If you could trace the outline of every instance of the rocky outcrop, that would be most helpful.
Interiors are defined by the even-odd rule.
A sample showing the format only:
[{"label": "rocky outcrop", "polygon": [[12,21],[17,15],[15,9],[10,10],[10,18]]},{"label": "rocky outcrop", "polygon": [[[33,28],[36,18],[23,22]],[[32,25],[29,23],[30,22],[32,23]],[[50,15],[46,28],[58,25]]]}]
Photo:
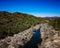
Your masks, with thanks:
[{"label": "rocky outcrop", "polygon": [[24,45],[30,40],[33,35],[35,30],[40,29],[40,33],[41,31],[40,35],[41,33],[42,43],[38,44],[38,48],[60,48],[60,38],[58,34],[58,31],[55,31],[52,26],[51,26],[46,23],[42,23],[38,25],[37,25],[26,30],[17,34],[15,34],[12,36],[11,36],[4,38],[6,39],[0,40],[0,48],[23,48]]},{"label": "rocky outcrop", "polygon": [[0,41],[0,48],[23,48],[24,45],[30,40],[34,33],[34,31],[40,28],[40,24],[38,25],[37,25],[26,30],[17,34],[15,34],[12,36],[6,37],[5,39],[1,40]]},{"label": "rocky outcrop", "polygon": [[52,26],[51,26],[46,23],[42,24],[41,25],[41,29],[40,27],[42,41],[41,45],[38,45],[39,48],[60,48],[60,37],[58,36],[58,32],[54,30]]}]

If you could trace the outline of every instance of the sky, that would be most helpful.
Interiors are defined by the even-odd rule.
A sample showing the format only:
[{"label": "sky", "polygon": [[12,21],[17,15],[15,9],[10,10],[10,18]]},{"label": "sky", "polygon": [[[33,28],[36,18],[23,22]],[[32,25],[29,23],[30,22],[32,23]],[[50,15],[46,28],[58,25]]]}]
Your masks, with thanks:
[{"label": "sky", "polygon": [[29,14],[34,15],[40,17],[50,17],[59,16],[60,18],[60,0],[0,0],[0,11],[4,11],[13,12],[20,12]]}]

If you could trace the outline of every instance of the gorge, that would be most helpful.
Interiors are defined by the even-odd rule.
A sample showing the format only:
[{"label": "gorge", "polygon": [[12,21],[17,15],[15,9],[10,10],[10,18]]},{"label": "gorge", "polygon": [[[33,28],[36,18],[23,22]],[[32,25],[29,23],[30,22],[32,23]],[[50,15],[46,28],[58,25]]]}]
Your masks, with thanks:
[{"label": "gorge", "polygon": [[[43,23],[39,24],[24,31],[17,34],[15,34],[12,36],[6,37],[5,39],[1,40],[0,41],[0,48],[29,48],[30,45],[30,48],[51,48],[49,47],[54,48],[56,48],[60,46],[56,45],[60,40],[60,37],[58,36],[58,32],[55,31],[52,26],[51,26],[46,23]],[[40,37],[39,38],[39,36],[40,36]],[[41,39],[42,39],[42,40],[41,41]],[[35,41],[34,42],[34,40],[35,40]],[[32,46],[32,44],[33,44],[33,45]],[[35,44],[36,44],[36,45],[35,46]]]}]

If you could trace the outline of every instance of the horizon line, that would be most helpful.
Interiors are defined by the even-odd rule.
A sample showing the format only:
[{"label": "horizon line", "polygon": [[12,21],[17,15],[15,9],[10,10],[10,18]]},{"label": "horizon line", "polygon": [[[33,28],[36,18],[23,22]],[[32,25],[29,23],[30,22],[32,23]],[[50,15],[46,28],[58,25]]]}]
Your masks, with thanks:
[{"label": "horizon line", "polygon": [[[43,13],[43,14],[40,13],[40,14],[39,13],[38,14],[37,13],[34,14],[34,13],[26,13],[27,12],[13,11],[13,12],[10,11],[0,11],[0,12],[9,12],[9,13],[15,13],[15,12],[18,12],[18,13],[24,13],[24,14],[32,15],[37,17],[60,17],[60,15],[46,15],[46,14]],[[43,15],[43,14],[45,14]],[[41,15],[40,14],[41,14]]]}]

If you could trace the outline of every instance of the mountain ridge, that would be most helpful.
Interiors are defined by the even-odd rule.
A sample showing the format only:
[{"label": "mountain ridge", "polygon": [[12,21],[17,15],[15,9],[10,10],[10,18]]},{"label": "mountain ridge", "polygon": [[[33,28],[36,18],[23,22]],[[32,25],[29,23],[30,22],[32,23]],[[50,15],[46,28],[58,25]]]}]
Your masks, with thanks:
[{"label": "mountain ridge", "polygon": [[[4,11],[3,11],[1,12],[0,13],[0,38],[4,38],[6,36],[12,35],[16,33],[20,32],[29,28],[32,26],[36,25],[37,24],[42,23],[40,22],[44,19],[36,17],[35,16],[23,13],[16,12],[12,13]],[[5,33],[5,34],[4,35],[4,33]]]}]

